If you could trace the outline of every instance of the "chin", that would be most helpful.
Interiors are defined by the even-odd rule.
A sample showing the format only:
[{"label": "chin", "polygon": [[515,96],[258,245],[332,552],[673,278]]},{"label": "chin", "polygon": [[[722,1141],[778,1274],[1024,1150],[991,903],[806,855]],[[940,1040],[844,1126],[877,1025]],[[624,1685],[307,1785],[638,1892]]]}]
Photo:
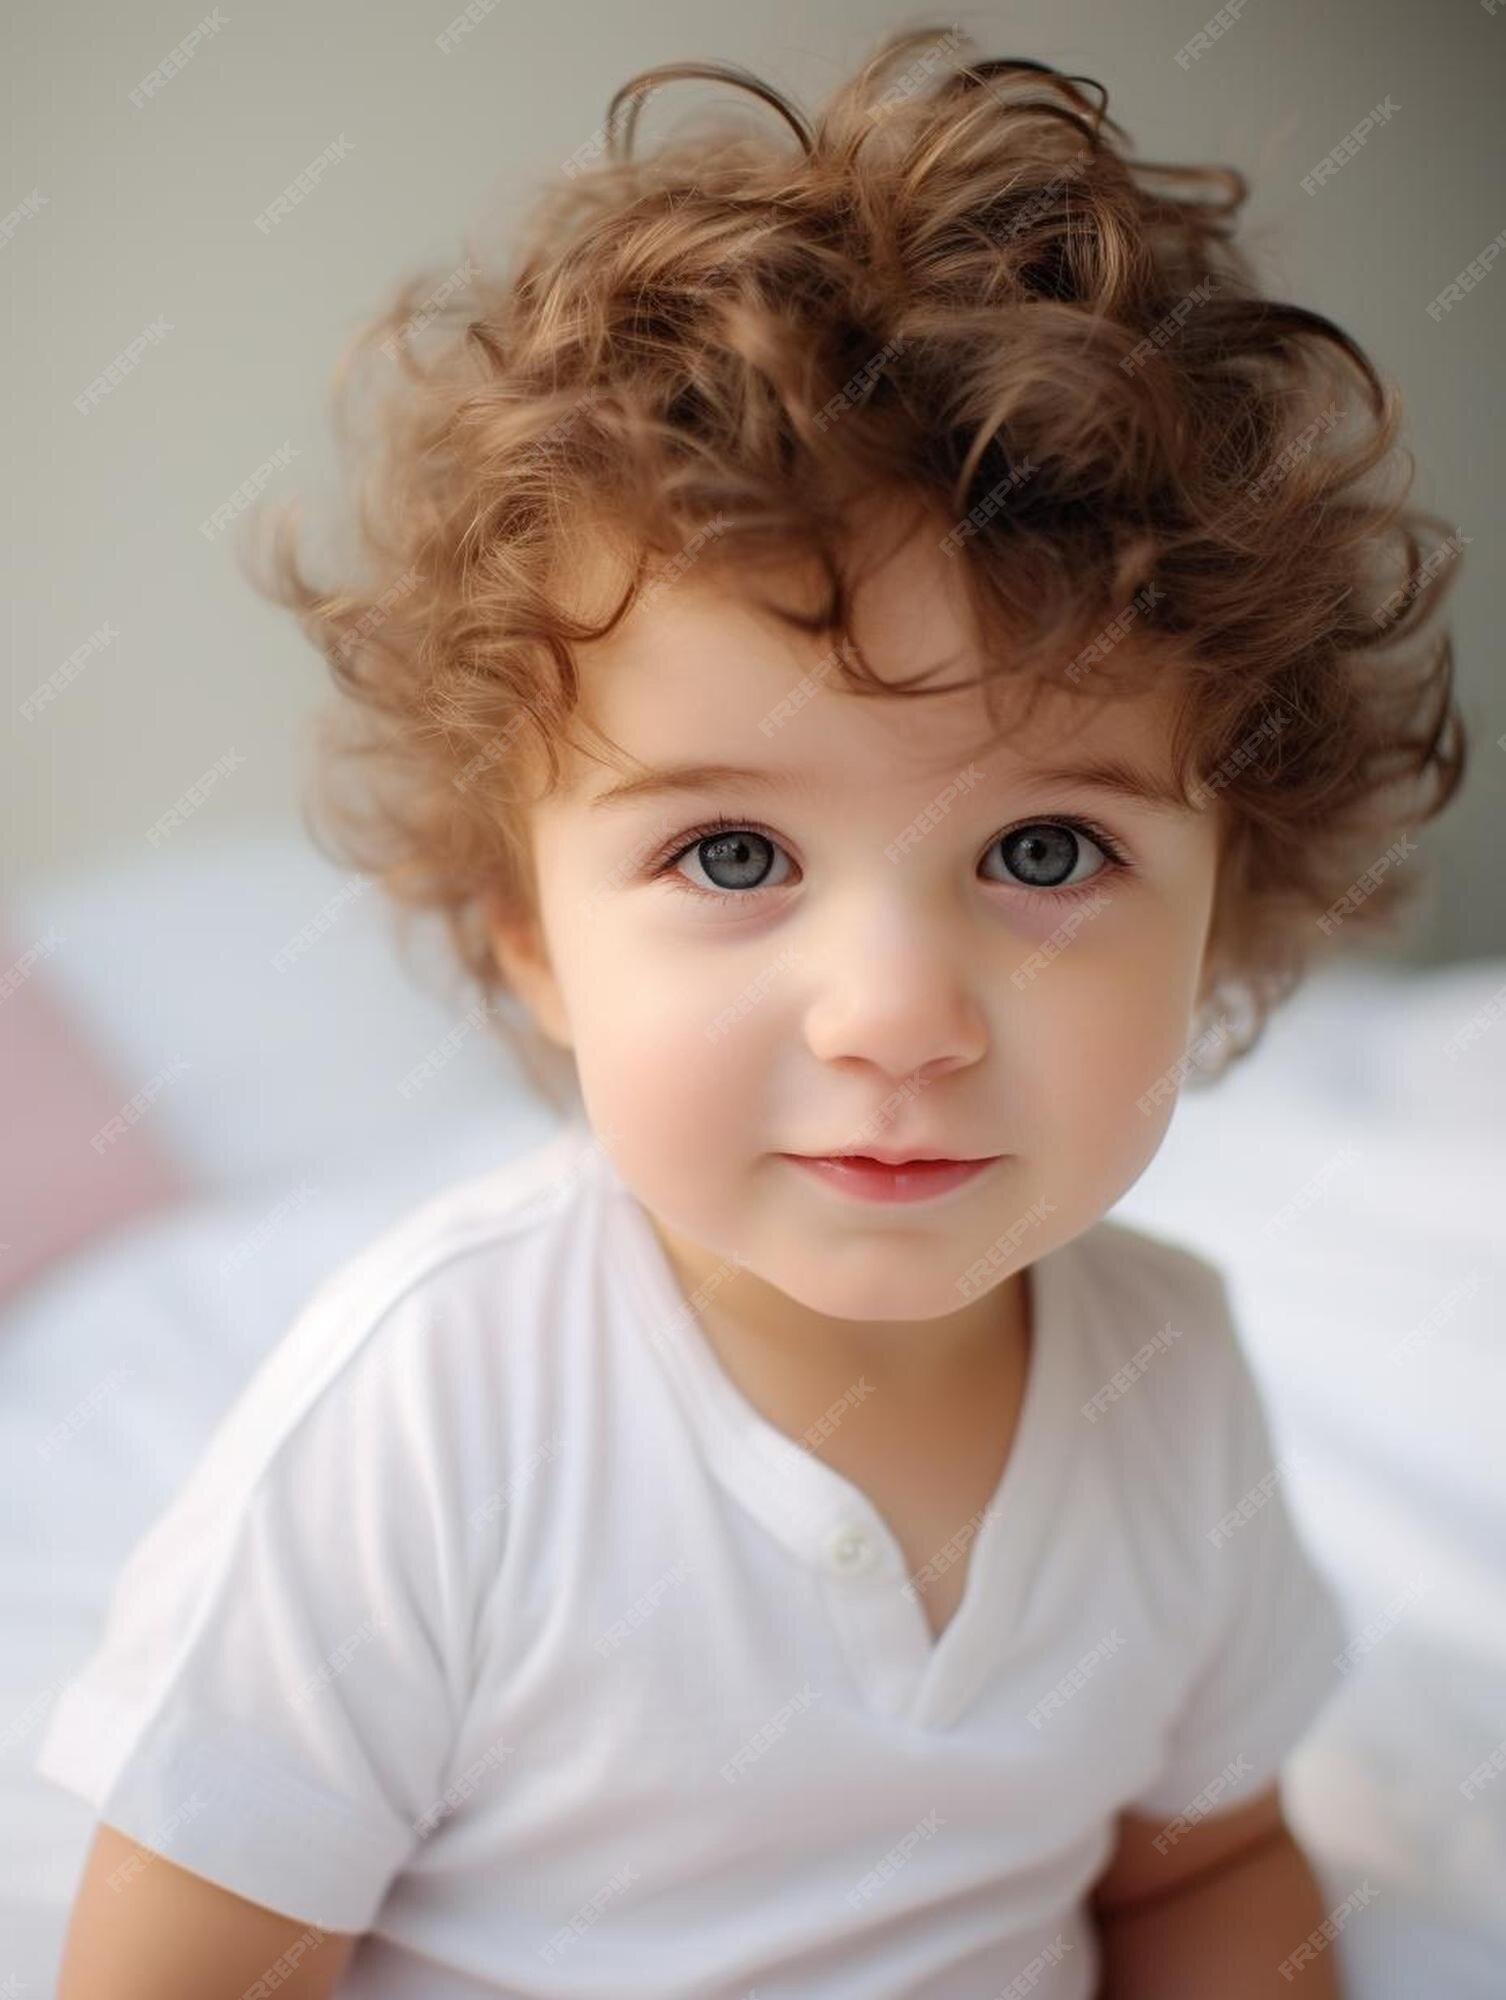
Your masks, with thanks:
[{"label": "chin", "polygon": [[[805,1268],[760,1274],[803,1307],[829,1318],[871,1323],[939,1320],[958,1312],[969,1302],[954,1280],[950,1258],[937,1262],[934,1251],[918,1258],[915,1244],[897,1241],[888,1246],[871,1245],[854,1252],[848,1269]],[[931,1269],[917,1269],[917,1263],[930,1265]],[[956,1278],[966,1266],[959,1263]]]}]

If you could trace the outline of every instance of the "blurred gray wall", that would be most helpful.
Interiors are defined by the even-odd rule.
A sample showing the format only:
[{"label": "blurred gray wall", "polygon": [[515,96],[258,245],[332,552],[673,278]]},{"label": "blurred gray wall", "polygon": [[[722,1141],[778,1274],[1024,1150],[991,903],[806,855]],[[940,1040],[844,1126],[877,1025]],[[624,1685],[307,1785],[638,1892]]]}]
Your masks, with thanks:
[{"label": "blurred gray wall", "polygon": [[[1047,0],[925,12],[864,0],[749,6],[724,0],[556,0],[549,7],[477,0],[469,33],[448,35],[459,0],[236,0],[210,14],[201,0],[86,0],[73,8],[13,7],[4,17],[0,161],[0,275],[9,345],[3,378],[5,683],[0,693],[0,890],[143,847],[149,827],[205,772],[219,773],[177,840],[253,826],[297,829],[310,712],[324,700],[324,667],[288,619],[252,594],[235,565],[235,533],[203,530],[262,467],[271,498],[303,490],[316,512],[335,476],[326,387],[338,349],[402,274],[460,265],[466,231],[495,246],[535,187],[597,132],[610,92],[635,68],[686,56],[730,59],[760,71],[813,107],[887,26],[956,23],[992,54],[1028,54],[1101,79],[1143,158],[1229,160],[1253,176],[1250,234],[1271,288],[1338,318],[1404,391],[1418,497],[1470,540],[1452,611],[1475,762],[1464,797],[1421,848],[1435,879],[1409,954],[1423,962],[1506,953],[1506,685],[1493,592],[1501,550],[1506,254],[1445,313],[1427,305],[1506,228],[1506,0],[1135,0]],[[1303,177],[1384,99],[1395,107],[1337,173],[1309,194]],[[306,199],[265,229],[254,219],[321,155],[327,166]],[[91,387],[124,355],[133,356],[91,401]]]}]

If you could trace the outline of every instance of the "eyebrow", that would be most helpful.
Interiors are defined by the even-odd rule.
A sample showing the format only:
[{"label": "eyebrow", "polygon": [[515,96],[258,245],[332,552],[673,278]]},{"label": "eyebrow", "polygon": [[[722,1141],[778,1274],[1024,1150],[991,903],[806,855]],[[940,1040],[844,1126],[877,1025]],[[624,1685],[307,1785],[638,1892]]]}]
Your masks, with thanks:
[{"label": "eyebrow", "polygon": [[[592,810],[669,794],[706,792],[737,785],[790,794],[808,795],[826,788],[820,775],[717,763],[680,763],[649,768],[591,797],[587,803]],[[1028,785],[1063,785],[1095,790],[1161,813],[1191,815],[1196,811],[1170,781],[1119,758],[1110,757],[1062,765],[1027,767],[1018,781]]]}]

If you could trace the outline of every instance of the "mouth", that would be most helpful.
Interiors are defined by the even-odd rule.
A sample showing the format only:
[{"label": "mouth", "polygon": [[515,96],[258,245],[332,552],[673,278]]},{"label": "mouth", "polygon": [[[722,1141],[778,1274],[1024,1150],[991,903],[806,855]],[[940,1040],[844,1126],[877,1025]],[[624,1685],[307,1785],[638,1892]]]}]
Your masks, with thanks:
[{"label": "mouth", "polygon": [[913,1202],[935,1199],[973,1181],[1004,1156],[964,1159],[923,1156],[904,1160],[852,1153],[822,1156],[780,1155],[841,1194],[861,1201],[886,1203]]}]

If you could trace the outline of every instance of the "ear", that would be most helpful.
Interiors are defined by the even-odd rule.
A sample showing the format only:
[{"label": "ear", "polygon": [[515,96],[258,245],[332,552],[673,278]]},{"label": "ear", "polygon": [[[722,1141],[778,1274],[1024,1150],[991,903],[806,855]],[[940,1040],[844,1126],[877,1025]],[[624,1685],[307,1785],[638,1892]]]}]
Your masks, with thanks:
[{"label": "ear", "polygon": [[486,900],[486,926],[494,958],[509,989],[521,999],[539,1032],[565,1050],[573,1049],[573,1035],[540,920],[534,912],[505,911],[495,899]]}]

